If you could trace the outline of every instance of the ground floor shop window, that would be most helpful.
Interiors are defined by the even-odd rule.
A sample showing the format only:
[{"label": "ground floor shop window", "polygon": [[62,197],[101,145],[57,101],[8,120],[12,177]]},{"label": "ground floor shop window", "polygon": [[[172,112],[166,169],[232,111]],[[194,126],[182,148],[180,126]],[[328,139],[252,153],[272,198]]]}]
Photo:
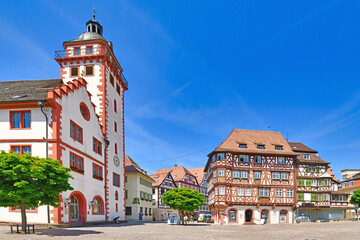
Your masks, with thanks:
[{"label": "ground floor shop window", "polygon": [[237,211],[235,210],[230,210],[229,213],[229,222],[237,222],[236,215]]},{"label": "ground floor shop window", "polygon": [[262,210],[261,213],[261,219],[265,219],[263,220],[267,223],[269,220],[269,211],[267,210]]},{"label": "ground floor shop window", "polygon": [[280,213],[280,223],[287,223],[287,211],[285,210],[281,210]]},{"label": "ground floor shop window", "polygon": [[126,207],[126,215],[132,215],[132,208],[130,207]]}]

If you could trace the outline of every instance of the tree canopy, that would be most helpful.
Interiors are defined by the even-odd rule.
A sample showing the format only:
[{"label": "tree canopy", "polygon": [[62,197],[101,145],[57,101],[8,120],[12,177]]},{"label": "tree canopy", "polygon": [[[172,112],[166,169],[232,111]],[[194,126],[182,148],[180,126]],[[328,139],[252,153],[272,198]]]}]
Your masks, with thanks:
[{"label": "tree canopy", "polygon": [[358,204],[359,207],[360,205],[360,190],[358,190],[354,192],[354,196],[353,194],[350,200],[350,203],[356,205],[354,204]]},{"label": "tree canopy", "polygon": [[180,213],[181,219],[179,220],[183,221],[182,216],[184,212],[192,212],[202,206],[205,200],[205,198],[202,194],[197,191],[184,187],[179,187],[181,188],[176,188],[168,191],[164,193],[162,200],[162,202],[170,207],[179,211]]},{"label": "tree canopy", "polygon": [[1,150],[0,157],[0,206],[5,207],[21,207],[23,227],[26,223],[25,208],[36,207],[43,205],[50,205],[56,207],[60,200],[59,193],[69,190],[73,190],[69,183],[69,179],[73,177],[70,174],[70,169],[61,165],[58,160],[54,160],[49,158],[42,158],[31,156],[28,154],[21,155],[16,153],[11,152],[7,153]]}]

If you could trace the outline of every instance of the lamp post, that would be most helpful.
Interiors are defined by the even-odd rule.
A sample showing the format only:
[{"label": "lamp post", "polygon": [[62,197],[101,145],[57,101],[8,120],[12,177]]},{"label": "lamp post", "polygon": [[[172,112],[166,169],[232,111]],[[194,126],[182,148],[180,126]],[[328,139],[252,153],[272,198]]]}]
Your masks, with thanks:
[{"label": "lamp post", "polygon": [[[46,158],[48,158],[48,124],[49,126],[48,121],[48,117],[44,111],[43,109],[45,105],[44,101],[42,100],[38,102],[38,106],[39,106],[41,111],[45,117],[46,123],[46,128],[45,126],[46,134],[45,144],[46,146]],[[48,204],[47,206],[47,212],[48,224],[50,224],[50,209]]]}]

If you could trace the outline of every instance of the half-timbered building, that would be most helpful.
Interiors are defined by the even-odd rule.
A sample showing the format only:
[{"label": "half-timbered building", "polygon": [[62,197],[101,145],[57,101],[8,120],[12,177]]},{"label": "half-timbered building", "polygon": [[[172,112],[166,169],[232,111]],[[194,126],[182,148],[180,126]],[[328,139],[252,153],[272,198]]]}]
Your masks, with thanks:
[{"label": "half-timbered building", "polygon": [[265,222],[273,224],[280,223],[291,223],[293,220],[293,213],[292,209],[295,204],[295,155],[291,148],[280,132],[266,131],[246,130],[234,129],[226,139],[213,151],[208,155],[209,159],[205,168],[208,178],[208,184],[209,206],[215,223],[240,224],[263,223]]},{"label": "half-timbered building", "polygon": [[176,188],[176,184],[170,173],[171,172],[160,172],[162,173],[157,173],[149,176],[154,180],[153,187],[153,197],[154,213],[154,217],[156,221],[159,221],[168,219],[169,214],[178,213],[178,211],[170,208],[170,207],[162,203],[162,198],[164,193],[169,190]]},{"label": "half-timbered building", "polygon": [[188,169],[189,172],[193,174],[196,178],[199,184],[199,192],[204,195],[205,199],[204,203],[203,204],[196,212],[197,213],[210,213],[209,210],[208,202],[207,185],[207,175],[204,171],[205,168],[203,167],[199,168],[196,168]]},{"label": "half-timbered building", "polygon": [[297,155],[296,160],[297,180],[297,194],[296,217],[298,221],[336,220],[344,218],[344,212],[348,207],[347,199],[349,195],[339,192],[337,188],[338,182],[333,173],[329,167],[329,162],[324,161],[321,157],[318,156],[318,152],[301,143],[295,142],[289,142],[292,149]]},{"label": "half-timbered building", "polygon": [[199,191],[199,184],[195,176],[188,170],[185,167],[181,166],[174,165],[172,168],[160,169],[155,172],[155,174],[162,173],[170,173],[175,182],[177,187],[186,187],[194,190]]}]

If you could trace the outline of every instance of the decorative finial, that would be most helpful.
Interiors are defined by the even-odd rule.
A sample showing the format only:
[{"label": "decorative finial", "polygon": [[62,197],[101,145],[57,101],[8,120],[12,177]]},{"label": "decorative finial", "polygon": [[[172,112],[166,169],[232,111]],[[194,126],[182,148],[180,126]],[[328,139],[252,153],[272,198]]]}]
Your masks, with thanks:
[{"label": "decorative finial", "polygon": [[94,15],[93,13],[93,18],[95,21],[96,14],[95,7],[93,7]]}]

